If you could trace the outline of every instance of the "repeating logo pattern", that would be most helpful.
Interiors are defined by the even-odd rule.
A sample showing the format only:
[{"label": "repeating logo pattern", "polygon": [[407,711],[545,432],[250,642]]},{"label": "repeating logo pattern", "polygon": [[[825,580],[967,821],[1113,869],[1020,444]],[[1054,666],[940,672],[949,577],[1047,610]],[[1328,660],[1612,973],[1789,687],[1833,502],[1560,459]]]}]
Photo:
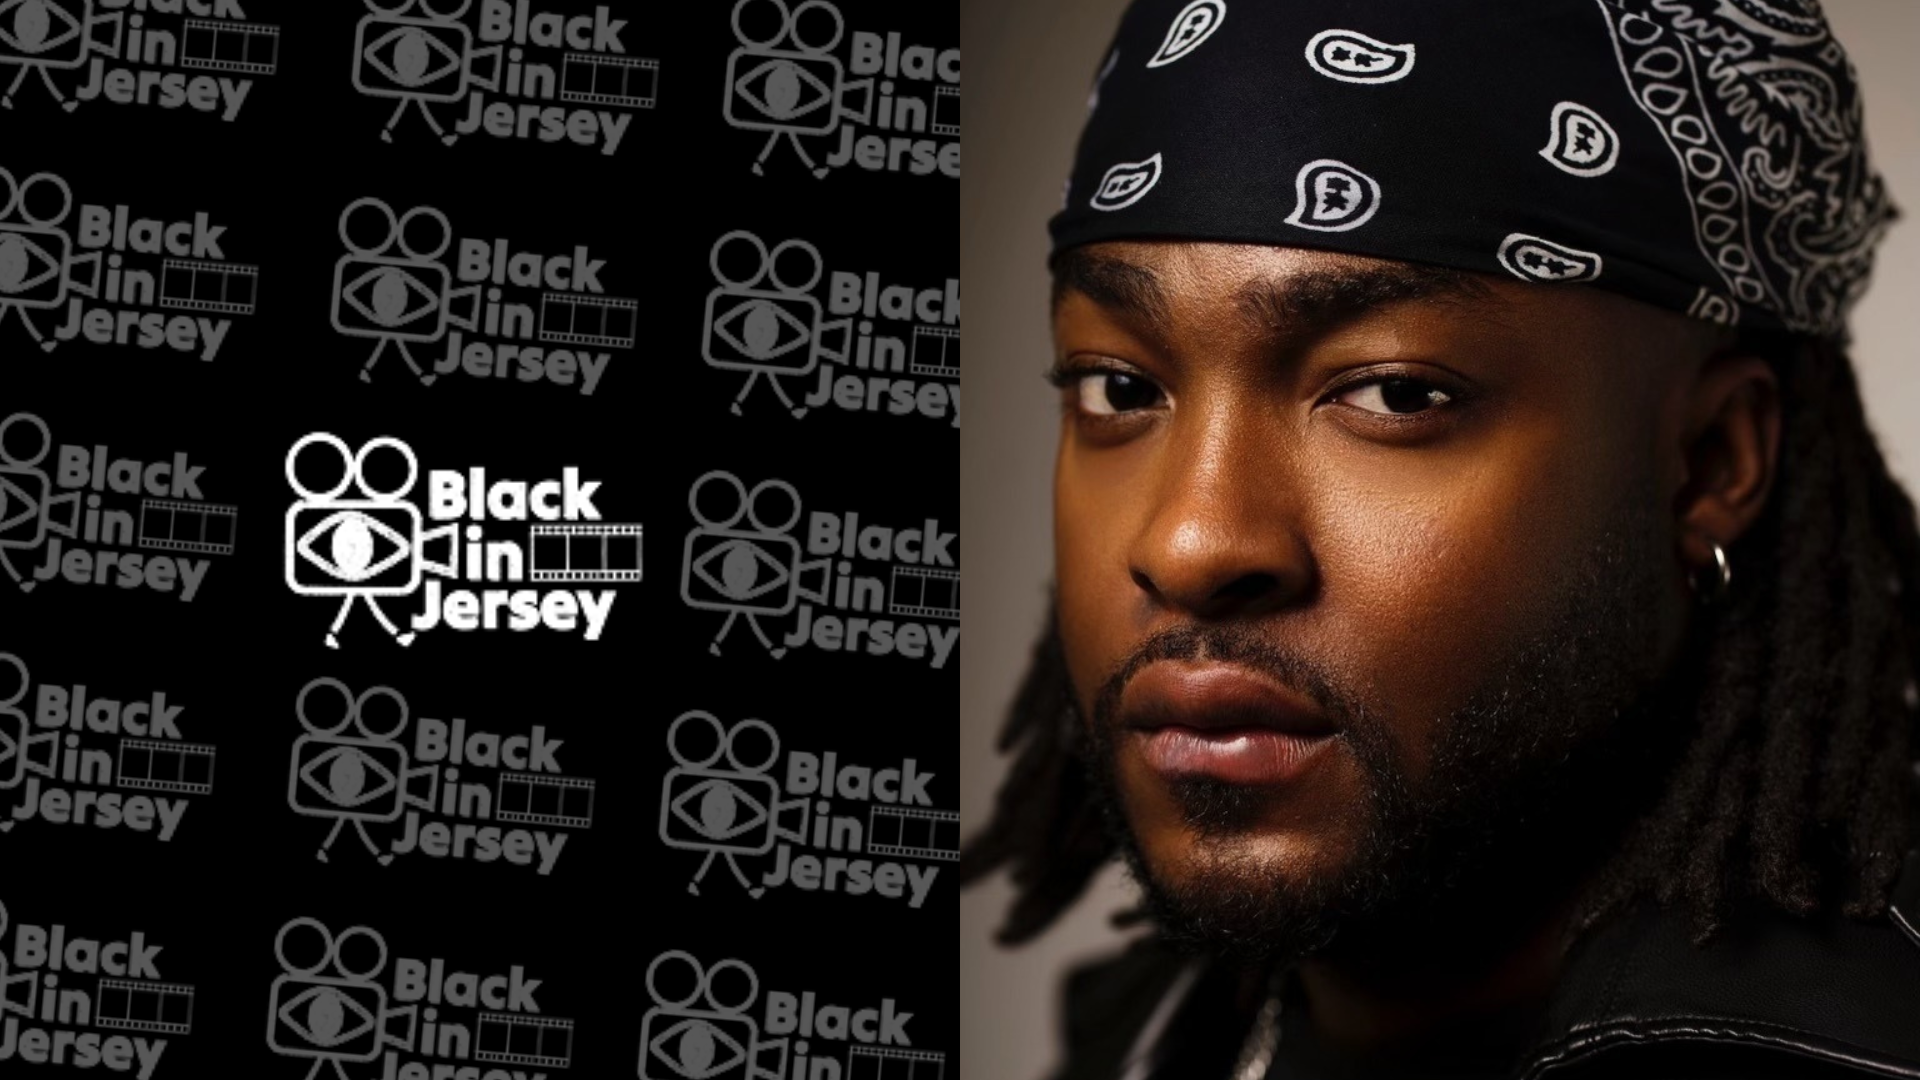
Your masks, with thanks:
[{"label": "repeating logo pattern", "polygon": [[[668,955],[653,927],[612,917],[605,886],[621,868],[665,861],[635,897],[665,899],[672,933],[704,937],[703,906],[843,905],[876,932],[942,907],[959,847],[948,760],[918,739],[861,749],[870,709],[848,710],[825,738],[755,720],[738,676],[798,648],[858,656],[875,688],[950,672],[958,646],[957,524],[945,500],[906,516],[854,485],[812,486],[710,470],[695,485],[667,636],[715,712],[601,709],[608,672],[652,670],[620,645],[580,653],[644,594],[643,505],[673,500],[706,465],[654,460],[651,424],[709,425],[720,455],[841,416],[882,452],[937,472],[960,426],[958,265],[925,258],[958,171],[960,48],[917,12],[826,0],[735,0],[709,13],[727,45],[687,72],[693,118],[726,135],[712,162],[657,144],[648,125],[678,98],[675,55],[631,6],[588,0],[373,0],[282,15],[254,0],[0,0],[0,113],[29,154],[0,165],[0,484],[0,582],[34,633],[0,645],[0,893],[0,966],[0,1075],[57,1076],[96,1069],[151,1078],[239,1069],[297,1080],[536,1080],[582,1073],[697,1078],[945,1080],[944,1017],[917,1019],[886,979],[761,987],[814,969]],[[879,204],[897,190],[926,226],[889,245],[767,185]],[[712,169],[770,203],[715,222],[661,194]],[[624,974],[598,986],[628,1018],[604,1033],[566,997],[584,945]],[[692,225],[713,269],[660,277],[653,230]],[[237,519],[275,472],[277,553],[239,550]],[[555,429],[526,390],[577,417],[583,451],[529,463]],[[1185,56],[1214,32],[1226,5],[1209,1],[1164,59]],[[245,918],[192,889],[235,870]],[[435,685],[472,673],[493,696],[447,705]],[[829,918],[808,945],[814,964],[844,952]],[[218,945],[216,971],[166,960],[181,949]],[[474,919],[479,932],[424,937],[441,915]],[[639,764],[639,787],[616,791],[604,763]],[[313,668],[297,658],[322,647],[359,653]],[[639,825],[643,835],[604,844],[609,822]],[[649,368],[641,334],[673,352]]]},{"label": "repeating logo pattern", "polygon": [[[325,863],[342,830],[350,825],[369,854],[382,866],[408,854],[530,867],[538,876],[550,875],[570,839],[593,824],[594,781],[562,775],[557,753],[565,744],[537,723],[526,733],[504,736],[472,726],[462,717],[447,721],[424,717],[415,720],[410,743],[405,741],[411,716],[406,698],[390,687],[374,686],[356,695],[338,679],[319,677],[301,688],[294,710],[304,733],[294,743],[288,778],[288,804],[295,814],[333,821],[316,857]],[[399,826],[384,852],[373,840],[368,827]]]},{"label": "repeating logo pattern", "polygon": [[[280,28],[250,21],[237,0],[202,0],[134,5],[134,11],[96,12],[96,8],[127,9],[129,0],[18,0],[0,11],[0,73],[10,66],[18,69],[0,97],[0,108],[14,109],[29,75],[35,75],[48,98],[69,113],[90,100],[171,110],[187,109],[231,122],[239,116],[258,80],[276,74],[280,47]],[[69,98],[60,85],[73,72],[81,75]]]},{"label": "repeating logo pattern", "polygon": [[[46,581],[134,590],[146,589],[190,604],[199,595],[213,560],[204,556],[227,556],[234,552],[237,508],[205,502],[200,485],[205,470],[182,451],[154,461],[111,455],[108,445],[59,445],[57,455],[49,426],[35,414],[16,413],[0,420],[0,568],[25,592]],[[39,566],[31,566],[31,553],[44,548]],[[42,466],[53,454],[52,473]],[[17,565],[11,554],[27,556]]]},{"label": "repeating logo pattern", "polygon": [[[629,55],[624,37],[628,20],[612,17],[613,6],[597,5],[591,14],[565,15],[532,9],[525,0],[469,0],[364,0],[369,11],[356,28],[352,84],[361,95],[396,101],[380,138],[392,143],[396,128],[412,114],[446,146],[476,132],[493,138],[574,143],[610,157],[619,151],[636,111],[653,108],[658,93],[659,61]],[[440,105],[451,106],[451,129],[433,111]],[[461,20],[471,10],[477,17],[472,27]]]},{"label": "repeating logo pattern", "polygon": [[[204,211],[176,219],[137,216],[128,205],[82,205],[75,216],[71,187],[58,175],[40,171],[17,183],[12,174],[0,168],[0,324],[11,311],[27,333],[46,352],[77,337],[98,344],[153,350],[164,348],[212,362],[220,352],[236,317],[254,314],[258,287],[258,267],[228,261],[221,244],[226,229]],[[43,329],[33,316],[36,311],[52,312],[59,321]]]},{"label": "repeating logo pattern", "polygon": [[[769,248],[760,237],[742,229],[721,236],[711,249],[710,264],[718,285],[707,298],[703,356],[709,367],[748,374],[731,407],[740,416],[750,393],[764,379],[772,393],[796,419],[821,408],[944,420],[959,427],[960,282],[952,276],[941,287],[915,288],[883,281],[879,272],[838,270],[825,275],[819,249],[804,240],[788,239]],[[781,383],[786,377],[815,385],[797,403]],[[826,285],[824,298],[815,293],[823,279]]]},{"label": "repeating logo pattern", "polygon": [[10,923],[7,907],[0,903],[0,1061],[11,1075],[18,1067],[12,1062],[77,1069],[104,1068],[152,1080],[175,1040],[191,1034],[195,1008],[195,987],[165,981],[158,960],[165,947],[151,942],[141,930],[110,938],[90,937],[63,924],[14,926],[10,948],[4,943]]},{"label": "repeating logo pattern", "polygon": [[[194,798],[212,793],[216,750],[212,745],[185,742],[178,722],[184,706],[169,703],[165,690],[133,700],[115,699],[83,684],[32,686],[27,663],[13,653],[0,652],[0,789],[19,798],[0,822],[0,834],[26,822],[125,830],[168,842],[174,839]],[[33,715],[17,707],[33,689]]]},{"label": "repeating logo pattern", "polygon": [[[881,769],[841,761],[835,753],[789,752],[777,780],[782,748],[778,734],[766,722],[749,718],[725,727],[713,714],[695,709],[676,718],[666,731],[669,751],[676,764],[662,783],[660,838],[668,847],[704,853],[688,887],[694,895],[719,859],[744,891],[756,900],[770,888],[783,887],[903,900],[909,908],[921,909],[940,871],[916,860],[952,861],[958,858],[958,817],[956,812],[934,809],[928,789],[935,776],[911,760]],[[867,815],[835,813],[832,798],[869,804]],[[746,865],[766,868],[755,881]]]},{"label": "repeating logo pattern", "polygon": [[[800,539],[791,534],[804,513],[798,490],[782,480],[763,480],[750,489],[734,474],[714,469],[694,481],[688,499],[696,525],[686,538],[681,597],[691,608],[727,613],[710,647],[715,656],[738,621],[743,620],[771,657],[778,659],[795,647],[808,646],[825,651],[904,657],[944,668],[959,640],[959,574],[952,546],[957,535],[930,518],[915,526],[862,525],[858,512],[808,514],[804,558]],[[790,617],[796,622],[776,643],[759,620]]]},{"label": "repeating logo pattern", "polygon": [[704,965],[690,952],[673,950],[659,954],[646,969],[646,988],[654,1004],[643,1016],[638,1076],[643,1080],[778,1080],[789,1077],[851,1078],[872,1077],[881,1080],[944,1080],[945,1054],[914,1047],[906,1027],[914,1015],[899,1008],[894,998],[884,996],[878,1004],[852,1006],[819,1000],[813,992],[768,991],[762,1003],[760,981],[753,967],[735,958]]},{"label": "repeating logo pattern", "polygon": [[[332,327],[342,335],[376,343],[360,370],[362,381],[373,382],[373,370],[390,346],[424,386],[454,372],[493,382],[548,383],[592,396],[608,369],[614,350],[632,350],[636,337],[638,301],[606,295],[600,276],[607,260],[593,257],[586,244],[552,255],[515,249],[503,238],[454,238],[448,217],[432,207],[415,207],[398,216],[379,198],[354,200],[341,214],[338,228],[348,251],[335,265],[332,301]],[[407,348],[409,342],[444,347],[445,353],[425,372]],[[455,259],[451,266],[441,260],[451,251]]]},{"label": "repeating logo pattern", "polygon": [[347,1067],[379,1063],[379,1077],[393,1080],[455,1075],[532,1078],[570,1069],[574,1056],[575,1021],[544,1014],[537,999],[543,980],[529,977],[523,965],[473,971],[456,968],[444,958],[391,957],[384,934],[360,924],[336,934],[318,918],[302,916],[289,921],[278,930],[273,950],[282,972],[270,985],[266,1040],[273,1054],[311,1062],[305,1075],[311,1080],[326,1071],[340,1080],[367,1074]]},{"label": "repeating logo pattern", "polygon": [[[840,168],[958,178],[960,165],[959,118],[960,50],[906,42],[899,33],[846,32],[845,18],[829,0],[806,0],[789,9],[783,0],[736,0],[731,22],[739,45],[728,57],[724,117],[733,128],[767,134],[752,172],[766,176],[769,158],[782,144],[818,179]],[[827,154],[816,162],[808,139],[825,139]],[[836,51],[844,41],[850,46],[844,61]]]}]

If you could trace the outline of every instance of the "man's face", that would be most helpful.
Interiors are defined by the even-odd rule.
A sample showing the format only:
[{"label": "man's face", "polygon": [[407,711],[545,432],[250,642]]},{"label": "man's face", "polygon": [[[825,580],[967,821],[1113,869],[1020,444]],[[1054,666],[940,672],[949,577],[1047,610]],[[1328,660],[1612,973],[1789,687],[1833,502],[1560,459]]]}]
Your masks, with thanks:
[{"label": "man's face", "polygon": [[1467,866],[1517,820],[1537,821],[1581,763],[1633,734],[1633,721],[1682,646],[1688,593],[1675,545],[1672,497],[1682,482],[1680,387],[1714,338],[1692,322],[1592,289],[1543,287],[1348,255],[1232,244],[1098,243],[1071,255],[1054,310],[1056,378],[1064,393],[1055,485],[1057,608],[1073,692],[1132,859],[1164,922],[1237,948],[1312,949],[1326,943],[1345,915],[1394,908]]}]

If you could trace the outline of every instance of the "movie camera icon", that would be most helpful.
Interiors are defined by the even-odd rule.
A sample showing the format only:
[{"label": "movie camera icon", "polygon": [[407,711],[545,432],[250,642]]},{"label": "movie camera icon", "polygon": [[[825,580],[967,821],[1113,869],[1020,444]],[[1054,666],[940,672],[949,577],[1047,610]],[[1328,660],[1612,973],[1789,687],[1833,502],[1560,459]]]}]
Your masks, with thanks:
[{"label": "movie camera icon", "polygon": [[[79,102],[66,99],[52,80],[51,71],[82,68],[90,52],[97,51],[109,56],[120,55],[124,13],[117,11],[111,15],[95,16],[93,0],[0,0],[0,66],[16,66],[20,69],[0,97],[0,108],[13,108],[13,96],[29,72],[37,72],[48,93],[70,113]],[[111,29],[111,42],[101,40],[102,33]]]},{"label": "movie camera icon", "polygon": [[[22,182],[0,167],[0,323],[9,311],[16,311],[28,334],[47,352],[58,346],[57,340],[46,338],[31,319],[29,311],[56,309],[66,302],[68,290],[90,298],[96,296],[102,268],[100,252],[74,257],[71,238],[59,227],[73,209],[72,189],[60,176],[45,172],[32,174]],[[75,276],[78,269],[91,267],[91,277],[85,281]]]},{"label": "movie camera icon", "polygon": [[[847,81],[840,60],[830,54],[844,34],[844,19],[828,0],[806,0],[789,10],[782,0],[738,0],[732,12],[732,27],[740,46],[728,56],[724,118],[734,128],[769,132],[767,140],[753,166],[755,175],[764,175],[763,163],[781,139],[786,139],[817,178],[826,176],[829,168],[816,165],[801,140],[802,135],[831,135],[842,119],[865,123],[873,110],[873,79]],[[772,23],[772,32],[758,37],[748,23],[755,20]],[[865,91],[858,108],[846,103],[854,91]],[[810,32],[802,24],[811,20],[817,27]],[[777,11],[777,20],[763,18]]]},{"label": "movie camera icon", "polygon": [[[351,823],[364,845],[383,867],[392,861],[392,853],[379,850],[366,830],[368,823],[396,823],[408,807],[431,810],[438,792],[439,771],[432,766],[413,767],[399,736],[410,719],[405,697],[389,687],[373,686],[356,696],[338,679],[320,677],[303,686],[296,700],[296,716],[306,732],[293,745],[287,798],[291,810],[303,816],[333,819],[333,825],[316,856],[322,862],[344,826]],[[323,689],[338,697],[339,719],[328,721],[309,712],[319,707],[313,696]],[[369,705],[384,700],[395,716],[389,724],[372,727]],[[350,725],[357,734],[343,734]]]},{"label": "movie camera icon", "polygon": [[[695,609],[727,612],[727,617],[709,647],[714,656],[736,620],[744,617],[755,635],[776,660],[786,653],[785,647],[776,647],[758,621],[760,616],[778,617],[793,612],[801,598],[824,604],[831,559],[802,560],[799,542],[790,533],[801,516],[801,502],[794,486],[778,480],[764,480],[748,491],[742,481],[724,470],[713,470],[698,477],[689,490],[689,505],[697,525],[686,537],[682,577],[682,600]],[[703,510],[701,497],[714,498],[716,493],[731,493],[731,509],[716,514]],[[783,497],[791,504],[785,517],[763,516],[763,501]],[[803,580],[816,573],[819,583],[809,588]],[[736,528],[743,518],[751,528]]]},{"label": "movie camera icon", "polygon": [[[727,958],[705,968],[688,952],[673,950],[660,954],[649,964],[644,981],[654,1004],[643,1016],[638,1076],[643,1080],[778,1080],[786,1074],[788,1038],[764,1040],[750,1012],[758,996],[759,984],[753,969],[742,961]],[[724,996],[718,985],[724,976],[745,992]],[[675,994],[675,984],[685,981],[692,983],[683,994]]]},{"label": "movie camera icon", "polygon": [[[445,131],[429,109],[430,104],[463,100],[472,87],[496,90],[501,67],[501,45],[475,49],[471,29],[458,21],[470,6],[472,0],[402,0],[389,4],[364,0],[372,14],[362,17],[356,28],[353,85],[362,95],[399,99],[381,134],[382,141],[392,142],[391,133],[409,107],[416,107],[429,127],[450,147],[459,135]],[[491,61],[489,73],[483,76],[475,69],[482,61]],[[418,15],[407,14],[417,6]]]},{"label": "movie camera icon", "polygon": [[[333,328],[343,335],[377,340],[359,375],[363,381],[371,382],[371,371],[390,342],[423,385],[431,385],[437,376],[422,370],[407,350],[407,342],[429,343],[442,339],[450,326],[473,330],[479,303],[479,284],[454,288],[449,268],[437,261],[452,243],[452,227],[444,214],[433,207],[418,206],[397,217],[385,201],[370,196],[352,201],[341,213],[337,230],[349,253],[335,263],[331,316]],[[465,315],[454,312],[455,302],[465,300],[470,304]]]},{"label": "movie camera icon", "polygon": [[[312,1059],[306,1080],[314,1080],[329,1063],[337,1080],[350,1080],[344,1064],[374,1062],[387,1046],[410,1051],[416,1039],[418,1006],[390,1009],[385,989],[377,982],[388,961],[388,948],[379,933],[365,926],[352,926],[335,936],[324,924],[310,917],[298,917],[285,924],[276,935],[274,951],[283,972],[271,985],[266,1040],[271,1051],[281,1056]],[[405,1021],[404,1033],[394,1032],[397,1021]],[[350,959],[349,952],[361,954],[358,960]]]},{"label": "movie camera icon", "polygon": [[[49,534],[72,538],[77,535],[81,507],[79,491],[53,496],[51,478],[39,465],[54,447],[47,424],[32,414],[15,413],[0,421],[0,568],[4,569],[23,591],[31,591],[37,582],[25,576],[13,565],[9,552],[34,550],[42,545]],[[64,522],[54,520],[54,511],[63,506],[69,511]]]},{"label": "movie camera icon", "polygon": [[[36,1016],[37,993],[40,983],[39,973],[31,971],[10,975],[7,952],[0,948],[0,1017],[13,1013],[31,1020]],[[0,938],[4,938],[9,925],[9,913],[4,903],[0,903]]]},{"label": "movie camera icon", "polygon": [[[844,365],[851,340],[851,318],[823,321],[820,302],[810,294],[825,270],[818,249],[806,241],[791,238],[769,249],[759,237],[748,230],[734,230],[720,237],[710,250],[710,267],[719,286],[708,294],[702,346],[704,361],[713,368],[747,372],[749,377],[732,404],[733,414],[742,415],[742,403],[762,376],[795,418],[805,416],[807,407],[796,407],[780,383],[780,377],[808,375],[822,358]],[[751,259],[752,274],[729,273]],[[784,260],[789,275],[801,270],[798,276],[782,276],[781,267]],[[837,331],[837,345],[828,344]]]},{"label": "movie camera icon", "polygon": [[[17,787],[29,773],[53,779],[59,731],[32,733],[27,712],[16,707],[25,696],[30,686],[29,672],[24,662],[12,654],[0,652],[0,792]],[[15,823],[11,818],[0,820],[0,833],[10,832]],[[4,910],[0,908],[0,934],[5,928]],[[4,974],[4,956],[0,953],[0,974]],[[41,751],[44,760],[34,760],[35,753]]]},{"label": "movie camera icon", "polygon": [[[687,886],[690,893],[699,896],[699,885],[717,857],[724,858],[737,881],[756,899],[766,890],[750,881],[736,857],[767,854],[779,838],[803,843],[810,811],[809,799],[780,799],[780,788],[770,772],[780,753],[779,738],[771,726],[757,719],[740,720],[729,729],[710,713],[694,709],[676,718],[668,728],[667,743],[676,765],[666,776],[662,788],[660,838],[670,848],[705,852],[705,857]],[[750,762],[741,758],[741,738],[749,733],[760,733],[768,743],[764,758]],[[704,755],[688,750],[688,724],[700,725],[711,733],[712,750]],[[725,767],[716,766],[724,756]]]},{"label": "movie camera icon", "polygon": [[[357,599],[364,602],[384,628],[403,646],[412,643],[413,632],[401,633],[378,604],[381,597],[407,595],[420,587],[423,571],[452,577],[456,524],[424,529],[419,509],[403,499],[418,479],[418,461],[410,447],[397,438],[382,436],[370,439],[355,453],[336,435],[316,431],[300,438],[289,451],[285,463],[286,477],[298,497],[286,514],[285,581],[296,595],[343,597],[342,603],[325,639],[329,648],[339,648],[337,635]],[[317,445],[332,449],[344,465],[337,483],[317,488],[306,486],[300,478],[303,451]],[[368,464],[374,452],[385,448],[398,454],[404,464],[404,479],[393,488],[375,488],[368,478]],[[428,545],[445,542],[448,558],[438,562],[427,557]],[[364,498],[341,498],[349,486],[356,487]],[[308,454],[306,468],[312,468],[314,455]]]}]

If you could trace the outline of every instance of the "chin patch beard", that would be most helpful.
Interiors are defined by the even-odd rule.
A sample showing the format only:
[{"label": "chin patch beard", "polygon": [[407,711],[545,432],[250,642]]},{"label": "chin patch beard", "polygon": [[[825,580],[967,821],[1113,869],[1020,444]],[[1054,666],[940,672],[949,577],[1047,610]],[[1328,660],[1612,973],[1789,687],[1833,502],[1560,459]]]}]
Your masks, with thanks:
[{"label": "chin patch beard", "polygon": [[[1379,724],[1356,724],[1348,716],[1339,737],[1351,745],[1368,779],[1368,793],[1354,808],[1367,818],[1357,824],[1355,854],[1337,874],[1311,873],[1258,852],[1258,829],[1273,796],[1268,790],[1201,777],[1185,777],[1169,784],[1186,826],[1196,834],[1200,864],[1189,868],[1182,885],[1156,875],[1125,816],[1124,803],[1115,785],[1114,741],[1097,733],[1092,740],[1092,777],[1106,827],[1142,894],[1144,910],[1169,945],[1193,954],[1228,954],[1239,960],[1293,959],[1319,951],[1333,942],[1342,928],[1389,898],[1398,863],[1419,846],[1408,841],[1419,825],[1390,747]],[[1217,658],[1233,655],[1233,648],[1215,641],[1210,654]]]}]

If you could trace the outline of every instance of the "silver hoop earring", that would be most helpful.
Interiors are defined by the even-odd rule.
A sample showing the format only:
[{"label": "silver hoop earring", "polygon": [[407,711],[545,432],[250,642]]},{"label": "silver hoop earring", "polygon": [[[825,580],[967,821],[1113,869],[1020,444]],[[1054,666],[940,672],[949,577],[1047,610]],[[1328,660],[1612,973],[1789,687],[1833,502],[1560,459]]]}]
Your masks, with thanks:
[{"label": "silver hoop earring", "polygon": [[1710,606],[1723,600],[1730,589],[1731,573],[1729,562],[1724,548],[1717,542],[1711,542],[1716,567],[1703,585],[1701,571],[1697,569],[1688,576],[1689,588],[1703,605]]}]

